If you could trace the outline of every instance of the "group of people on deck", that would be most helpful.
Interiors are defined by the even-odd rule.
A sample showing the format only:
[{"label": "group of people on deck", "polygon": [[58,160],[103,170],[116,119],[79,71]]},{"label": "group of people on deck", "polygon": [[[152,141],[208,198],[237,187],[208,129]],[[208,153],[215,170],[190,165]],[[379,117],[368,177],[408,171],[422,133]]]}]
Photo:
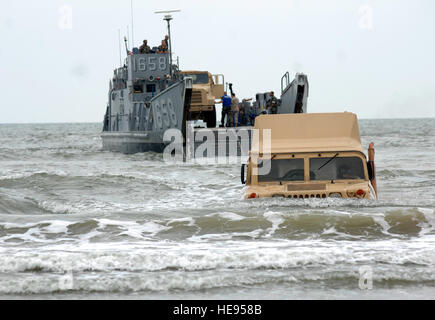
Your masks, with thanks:
[{"label": "group of people on deck", "polygon": [[[253,125],[254,121],[258,114],[247,114],[246,103],[252,100],[252,98],[248,99],[243,99],[241,104],[233,91],[230,96],[224,91],[224,95],[218,103],[222,103],[222,110],[221,123],[220,127],[236,127],[240,126]],[[273,90],[270,94],[270,98],[267,104],[267,110],[262,113],[277,114],[279,105],[278,100],[275,96]]]},{"label": "group of people on deck", "polygon": [[143,40],[143,43],[139,49],[139,53],[141,54],[160,53],[158,54],[164,53],[168,53],[169,51],[169,37],[167,34],[164,39],[161,41],[161,45],[156,49],[158,50],[152,50],[148,44],[147,40]]}]

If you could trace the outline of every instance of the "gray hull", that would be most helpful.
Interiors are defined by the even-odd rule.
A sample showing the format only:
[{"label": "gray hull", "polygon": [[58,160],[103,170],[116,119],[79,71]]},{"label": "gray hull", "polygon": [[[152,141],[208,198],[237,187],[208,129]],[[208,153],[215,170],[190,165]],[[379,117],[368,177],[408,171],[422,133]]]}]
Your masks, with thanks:
[{"label": "gray hull", "polygon": [[131,154],[147,152],[151,151],[161,153],[163,152],[166,145],[159,137],[155,137],[152,132],[142,132],[128,133],[115,132],[111,133],[104,133],[100,136],[102,137],[103,150],[106,150],[114,152],[120,152],[126,154]]},{"label": "gray hull", "polygon": [[152,151],[162,153],[167,143],[164,142],[164,135],[169,130],[175,130],[181,134],[186,131],[186,123],[187,113],[189,109],[192,90],[192,82],[190,78],[178,81],[159,93],[151,99],[149,103],[135,101],[135,96],[128,93],[128,90],[114,91],[109,95],[110,101],[107,113],[105,129],[101,134],[103,145],[103,150],[119,152],[128,154]]},{"label": "gray hull", "polygon": [[[244,157],[248,156],[252,141],[252,127],[235,128],[195,129],[187,134],[187,143],[191,146],[191,150],[192,157],[198,158],[209,157],[226,157],[231,156]],[[169,144],[164,142],[160,135],[150,131],[148,132],[137,132],[133,133],[125,132],[118,132],[104,133],[101,135],[103,143],[103,149],[105,150],[130,154],[146,152],[155,152],[162,153]]]}]

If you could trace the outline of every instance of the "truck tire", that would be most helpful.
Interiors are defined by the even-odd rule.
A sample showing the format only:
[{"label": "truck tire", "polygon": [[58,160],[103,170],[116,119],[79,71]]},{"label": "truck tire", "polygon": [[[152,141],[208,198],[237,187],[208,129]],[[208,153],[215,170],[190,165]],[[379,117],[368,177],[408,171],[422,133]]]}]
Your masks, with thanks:
[{"label": "truck tire", "polygon": [[216,109],[217,108],[213,107],[213,111],[207,112],[205,115],[205,121],[207,124],[207,128],[215,128],[216,126]]}]

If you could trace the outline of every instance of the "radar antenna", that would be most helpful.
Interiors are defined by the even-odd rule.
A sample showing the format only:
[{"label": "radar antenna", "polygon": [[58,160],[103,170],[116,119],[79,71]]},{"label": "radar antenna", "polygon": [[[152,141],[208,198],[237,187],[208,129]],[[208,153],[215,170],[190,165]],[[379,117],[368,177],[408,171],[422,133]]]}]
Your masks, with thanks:
[{"label": "radar antenna", "polygon": [[169,40],[168,47],[170,62],[170,73],[172,77],[172,49],[171,40],[170,25],[170,21],[173,19],[171,13],[180,12],[182,11],[180,10],[176,9],[178,10],[168,10],[156,11],[155,14],[165,14],[163,20],[167,21],[168,27],[168,36]]}]

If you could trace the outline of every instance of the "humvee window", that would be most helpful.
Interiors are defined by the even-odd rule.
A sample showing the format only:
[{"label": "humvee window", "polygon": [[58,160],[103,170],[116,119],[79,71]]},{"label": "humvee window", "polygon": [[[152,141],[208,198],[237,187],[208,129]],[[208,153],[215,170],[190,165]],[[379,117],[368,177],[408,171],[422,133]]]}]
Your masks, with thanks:
[{"label": "humvee window", "polygon": [[310,158],[310,180],[332,180],[365,179],[364,174],[363,163],[361,159],[357,157],[337,157],[335,158],[332,157],[328,158]]},{"label": "humvee window", "polygon": [[[271,169],[269,173],[265,175],[258,175],[258,182],[293,181],[304,181],[304,159],[272,159],[271,162]],[[263,162],[259,163],[259,168],[262,168]]]},{"label": "humvee window", "polygon": [[190,77],[193,79],[193,84],[208,84],[209,82],[209,78],[208,73],[204,73],[200,74],[185,74],[185,76]]}]

